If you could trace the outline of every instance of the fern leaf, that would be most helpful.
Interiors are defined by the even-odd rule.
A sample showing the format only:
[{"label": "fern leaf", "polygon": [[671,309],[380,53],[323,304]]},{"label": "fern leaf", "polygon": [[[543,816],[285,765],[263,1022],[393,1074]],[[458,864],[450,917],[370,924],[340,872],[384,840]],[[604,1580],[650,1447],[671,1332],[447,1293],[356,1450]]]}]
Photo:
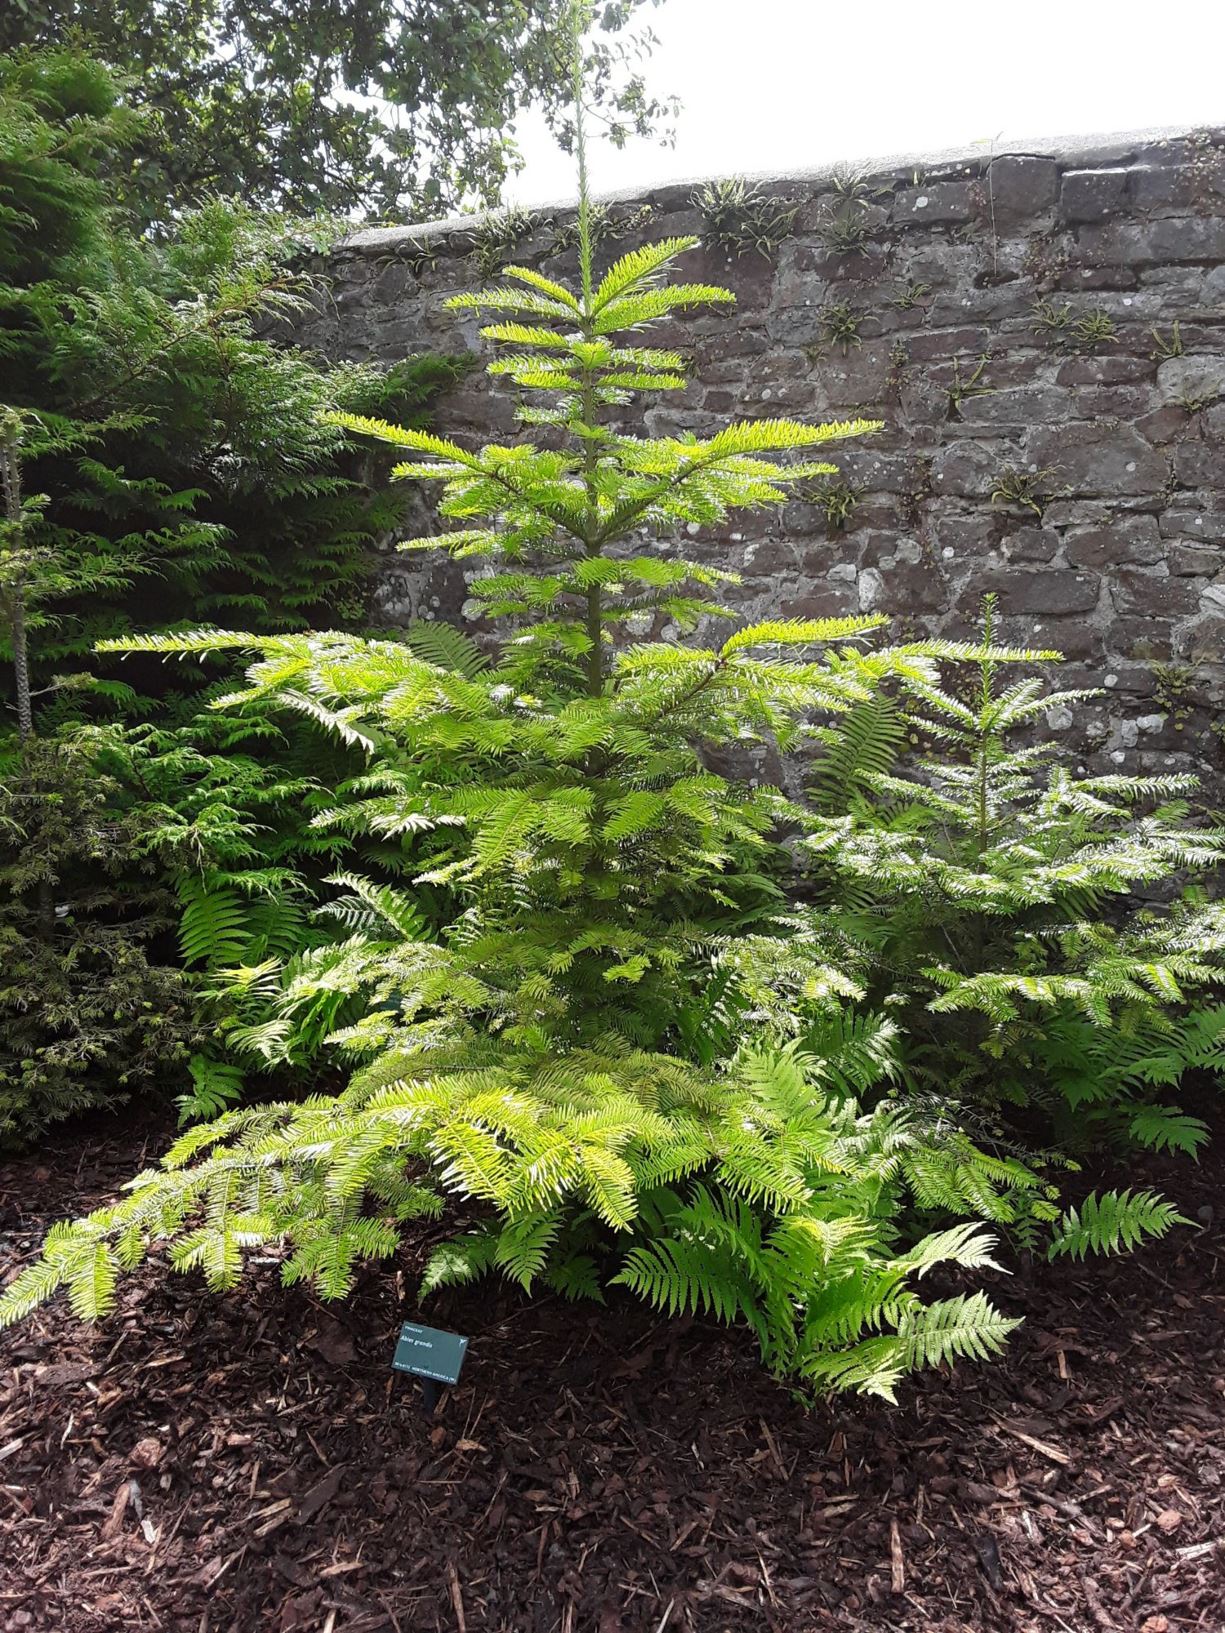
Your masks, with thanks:
[{"label": "fern leaf", "polygon": [[1147,1237],[1159,1239],[1177,1225],[1191,1224],[1170,1204],[1151,1191],[1139,1192],[1125,1190],[1120,1192],[1091,1193],[1080,1206],[1067,1208],[1053,1229],[1047,1253],[1050,1260],[1067,1255],[1080,1260],[1090,1253],[1110,1253],[1131,1250]]},{"label": "fern leaf", "polygon": [[914,1308],[904,1319],[899,1335],[903,1341],[906,1368],[932,1367],[961,1358],[985,1360],[1002,1351],[1008,1336],[1020,1324],[1019,1320],[1005,1317],[992,1306],[984,1293],[978,1292]]}]

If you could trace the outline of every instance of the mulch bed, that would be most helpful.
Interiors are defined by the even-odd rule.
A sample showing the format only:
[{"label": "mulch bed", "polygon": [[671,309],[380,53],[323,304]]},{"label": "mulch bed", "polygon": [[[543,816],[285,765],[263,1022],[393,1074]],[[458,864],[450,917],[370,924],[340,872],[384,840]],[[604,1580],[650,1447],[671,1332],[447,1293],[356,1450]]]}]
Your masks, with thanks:
[{"label": "mulch bed", "polygon": [[[725,1633],[838,1629],[1168,1633],[1225,1627],[1225,1134],[1200,1164],[1145,1171],[1202,1224],[1135,1259],[1035,1269],[1031,1280],[999,1278],[998,1301],[1028,1318],[1005,1362],[924,1376],[904,1387],[899,1408],[847,1398],[809,1408],[758,1369],[750,1339],[697,1322],[658,1322],[630,1303],[602,1309],[526,1298],[492,1284],[433,1304],[424,1319],[472,1334],[464,1378],[430,1420],[416,1383],[388,1369],[399,1321],[415,1317],[411,1264],[371,1272],[348,1304],[328,1309],[303,1292],[282,1292],[269,1264],[230,1298],[210,1297],[196,1279],[142,1272],[124,1291],[120,1311],[98,1330],[80,1329],[60,1304],[0,1338],[0,1628],[92,1633],[157,1628],[211,1633]],[[47,1220],[101,1202],[159,1148],[97,1128],[64,1136],[35,1158],[0,1165],[0,1276],[29,1254]]]}]

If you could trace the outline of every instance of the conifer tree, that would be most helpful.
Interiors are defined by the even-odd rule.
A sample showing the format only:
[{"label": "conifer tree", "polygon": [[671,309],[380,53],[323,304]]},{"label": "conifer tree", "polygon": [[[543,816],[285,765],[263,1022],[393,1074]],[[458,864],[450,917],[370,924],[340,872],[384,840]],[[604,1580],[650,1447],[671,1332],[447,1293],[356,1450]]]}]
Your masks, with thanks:
[{"label": "conifer tree", "polygon": [[1053,709],[1077,709],[1095,692],[1052,690],[1039,673],[1008,678],[994,654],[995,604],[986,599],[982,644],[936,680],[906,676],[824,726],[804,850],[820,907],[788,956],[834,958],[854,968],[874,1005],[886,1005],[904,1031],[908,1074],[916,1092],[938,1092],[965,1117],[1046,1118],[1046,1133],[1063,1151],[1083,1151],[1113,1135],[1147,1147],[1195,1152],[1208,1130],[1168,1097],[1192,1070],[1225,1075],[1225,1007],[1213,997],[1225,980],[1225,910],[1206,888],[1225,855],[1225,829],[1194,824],[1188,803],[1198,784],[1189,776],[1073,775],[1049,740],[1034,740],[1030,728]]},{"label": "conifer tree", "polygon": [[[256,628],[309,627],[324,605],[339,623],[362,623],[375,538],[398,524],[398,500],[386,484],[359,484],[344,432],[318,418],[324,406],[403,412],[412,422],[432,387],[455,376],[445,359],[414,359],[392,372],[366,366],[331,368],[266,336],[268,318],[299,308],[311,286],[298,265],[304,232],[215,201],[155,243],[135,236],[105,179],[129,164],[138,120],[117,77],[75,48],[11,54],[0,61],[0,790],[0,947],[0,1143],[32,1137],[55,1118],[178,1074],[192,1041],[212,1034],[215,1015],[200,1016],[198,983],[173,966],[175,895],[182,911],[181,959],[195,970],[202,923],[212,932],[211,957],[293,941],[329,839],[304,831],[300,770],[324,771],[317,737],[301,729],[302,755],[274,721],[193,719],[197,686],[170,698],[154,663],[124,677],[82,671],[97,637],[206,617],[239,618]],[[194,1058],[191,1071],[215,1086],[188,1103],[217,1106],[217,1086],[234,1085],[233,1063]],[[131,733],[97,721],[141,720]],[[133,1023],[120,1048],[119,1012]],[[313,925],[299,944],[326,939]],[[346,750],[325,758],[341,769]]]}]

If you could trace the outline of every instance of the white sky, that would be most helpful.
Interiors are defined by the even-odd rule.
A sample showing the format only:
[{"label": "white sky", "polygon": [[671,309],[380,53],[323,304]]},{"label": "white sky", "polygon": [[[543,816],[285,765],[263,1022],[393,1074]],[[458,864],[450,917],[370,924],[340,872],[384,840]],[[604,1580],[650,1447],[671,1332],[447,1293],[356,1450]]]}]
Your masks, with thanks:
[{"label": "white sky", "polygon": [[[1225,124],[1225,0],[1168,0],[1157,6],[1134,0],[795,0],[668,0],[645,13],[661,42],[646,69],[652,90],[678,94],[682,103],[674,150],[635,140],[621,153],[600,142],[591,157],[595,191],[634,188],[699,175],[797,171],[845,160],[994,142],[997,149],[1018,138],[1112,132],[1167,125]],[[527,167],[507,188],[507,201],[532,204],[562,200],[575,192],[570,160],[554,147],[542,121],[532,115],[517,127]]]}]

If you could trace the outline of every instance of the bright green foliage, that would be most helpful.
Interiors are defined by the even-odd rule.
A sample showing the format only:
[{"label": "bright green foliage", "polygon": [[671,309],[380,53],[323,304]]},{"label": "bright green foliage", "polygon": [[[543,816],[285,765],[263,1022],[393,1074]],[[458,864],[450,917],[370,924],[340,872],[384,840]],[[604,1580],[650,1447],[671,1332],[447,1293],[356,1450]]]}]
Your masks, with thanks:
[{"label": "bright green foliage", "polygon": [[470,1037],[463,1043],[385,1055],[359,1075],[341,1098],[231,1112],[184,1135],[157,1170],[138,1177],[124,1200],[49,1239],[46,1260],[22,1273],[0,1300],[0,1323],[18,1319],[65,1283],[78,1312],[109,1307],[116,1271],[139,1263],[149,1237],[168,1239],[176,1268],[200,1267],[215,1289],[234,1285],[245,1249],[285,1238],[284,1281],[311,1280],[324,1297],[344,1296],[361,1261],[394,1253],[405,1223],[439,1210],[448,1191],[496,1208],[497,1221],[439,1247],[426,1272],[427,1291],[495,1269],[530,1289],[538,1280],[568,1296],[598,1295],[609,1281],[623,1283],[667,1312],[693,1308],[750,1324],[770,1365],[798,1373],[820,1387],[852,1387],[890,1396],[899,1377],[914,1367],[996,1352],[1012,1325],[979,1296],[923,1303],[915,1286],[938,1263],[989,1269],[993,1237],[964,1223],[898,1248],[894,1214],[917,1183],[911,1167],[926,1142],[897,1107],[862,1116],[826,1092],[821,1063],[793,1051],[746,1052],[715,1074],[669,1056],[628,1049],[537,1056]]},{"label": "bright green foliage", "polygon": [[241,1068],[202,1054],[194,1054],[188,1063],[192,1084],[192,1090],[176,1098],[180,1124],[212,1120],[239,1099],[243,1084],[243,1074]]},{"label": "bright green foliage", "polygon": [[1051,1260],[1067,1254],[1082,1260],[1088,1253],[1113,1252],[1134,1247],[1147,1237],[1161,1238],[1175,1225],[1191,1223],[1179,1215],[1173,1205],[1160,1199],[1151,1192],[1135,1193],[1126,1191],[1088,1195],[1080,1206],[1067,1209],[1054,1231],[1048,1250]]},{"label": "bright green foliage", "polygon": [[[269,1060],[326,1050],[357,1068],[343,1093],[230,1111],[193,1129],[115,1205],[61,1230],[0,1299],[0,1323],[20,1318],[63,1284],[84,1312],[108,1301],[112,1276],[166,1241],[175,1268],[201,1268],[211,1287],[233,1286],[248,1248],[284,1242],[283,1279],[343,1297],[362,1262],[394,1254],[406,1225],[458,1199],[471,1226],[433,1254],[423,1292],[492,1272],[576,1298],[627,1286],[663,1311],[698,1310],[750,1326],[769,1365],[823,1388],[891,1393],[911,1369],[996,1353],[1014,1323],[975,1291],[924,1301],[919,1287],[933,1266],[991,1269],[990,1220],[1035,1244],[1060,1217],[1056,1191],[1009,1151],[982,1149],[935,1098],[907,1105],[892,1093],[911,1069],[895,1018],[868,993],[864,952],[833,908],[809,921],[783,898],[778,828],[811,820],[776,791],[750,787],[710,771],[704,751],[802,740],[814,719],[859,722],[895,690],[940,713],[941,662],[968,658],[993,670],[1030,655],[933,642],[872,650],[864,641],[880,619],[770,620],[714,636],[718,574],[655,541],[786,499],[794,483],[833,468],[811,456],[874,425],[746,421],[706,438],[639,439],[621,425],[640,393],[684,384],[681,354],[646,344],[651,325],[728,295],[664,277],[692,239],[631,252],[595,276],[580,124],[579,286],[573,290],[524,267],[456,305],[492,314],[483,334],[504,349],[492,372],[545,401],[520,413],[544,438],[471,450],[439,435],[346,414],[338,422],[402,449],[401,479],[440,482],[443,536],[409,543],[489,560],[473,592],[510,630],[486,658],[453,634],[370,641],[340,632],[255,637],[207,629],[107,643],[128,654],[256,652],[245,686],[215,707],[303,715],[370,762],[312,820],[318,832],[400,845],[406,881],[382,884],[354,866],[337,875],[342,940],[231,972],[269,1012],[231,1041]],[[1173,1223],[1120,1202],[1103,1247]],[[816,817],[813,854],[849,845],[855,817]],[[829,737],[853,790],[877,775]],[[873,729],[847,725],[861,743],[896,736],[883,715]],[[230,945],[225,903],[206,939]],[[662,637],[701,626],[703,640],[687,646]],[[888,834],[871,854],[899,866]]]},{"label": "bright green foliage", "polygon": [[[394,913],[398,895],[391,885],[410,862],[398,840],[371,837],[360,843],[336,824],[313,825],[312,818],[330,811],[353,777],[365,779],[363,758],[281,712],[279,720],[255,704],[224,713],[204,712],[181,725],[94,729],[88,736],[98,763],[114,779],[109,801],[140,825],[138,852],[159,874],[175,879],[178,948],[205,1028],[212,1034],[209,1053],[192,1058],[193,1092],[179,1100],[184,1117],[213,1115],[239,1093],[245,1072],[276,1070],[278,1079],[313,1061],[323,1037],[339,1023],[345,1005],[328,1001],[314,1030],[298,1015],[293,1049],[273,1049],[266,1042],[269,1023],[278,1038],[285,1029],[270,1007],[302,955],[376,928],[377,915]],[[437,907],[426,892],[417,891],[410,909],[382,921],[383,933],[426,933]],[[334,872],[344,862],[354,862],[375,875],[374,882]],[[352,894],[336,899],[333,885],[346,882]]]},{"label": "bright green foliage", "polygon": [[[941,683],[904,676],[820,730],[825,752],[815,778],[816,817],[805,843],[821,908],[808,931],[814,957],[853,969],[872,1007],[886,1006],[907,1037],[906,1066],[912,1081],[980,1111],[1040,1110],[1060,1147],[1077,1150],[1112,1134],[1152,1148],[1193,1151],[1206,1134],[1201,1123],[1164,1098],[1192,1068],[1220,1072],[1225,1065],[1225,1010],[1200,998],[1225,976],[1225,914],[1218,903],[1195,897],[1138,911],[1131,892],[1217,867],[1225,847],[1225,831],[1191,826],[1186,801],[1193,778],[1072,777],[1050,744],[1033,742],[1028,729],[1051,709],[1075,707],[1086,694],[1051,691],[1038,676],[1005,681],[991,640],[990,609],[983,647],[968,665],[949,666]],[[912,762],[908,749],[915,738],[933,745]]]}]

